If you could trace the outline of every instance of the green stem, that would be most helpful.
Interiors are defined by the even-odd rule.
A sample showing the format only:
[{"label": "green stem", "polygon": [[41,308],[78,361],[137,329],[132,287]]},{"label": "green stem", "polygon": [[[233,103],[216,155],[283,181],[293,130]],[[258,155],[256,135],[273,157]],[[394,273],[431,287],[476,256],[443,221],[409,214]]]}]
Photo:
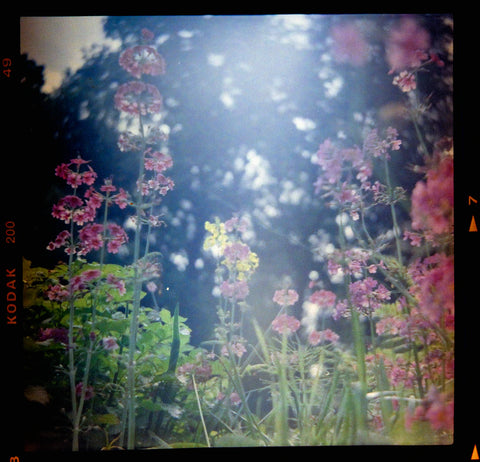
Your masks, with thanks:
[{"label": "green stem", "polygon": [[127,371],[128,420],[127,435],[127,449],[134,449],[135,443],[135,358],[139,311],[140,311],[141,287],[141,281],[138,263],[140,256],[140,246],[141,240],[143,196],[141,189],[141,184],[144,174],[144,162],[145,140],[144,132],[141,114],[139,114],[140,130],[142,140],[141,155],[139,164],[138,185],[136,209],[136,220],[133,263],[134,269],[134,277],[133,281],[134,287],[132,312],[130,324],[129,349]]},{"label": "green stem", "polygon": [[388,164],[388,160],[385,156],[385,171],[386,181],[390,198],[390,207],[392,218],[394,235],[395,239],[397,256],[398,261],[401,266],[403,266],[400,237],[399,234],[400,230],[397,219],[395,207],[394,205],[393,190],[391,182]]},{"label": "green stem", "polygon": [[284,331],[282,335],[281,356],[277,363],[279,379],[279,406],[275,414],[276,442],[279,446],[284,446],[288,445],[288,387],[286,366],[287,358],[287,332]]},{"label": "green stem", "polygon": [[199,411],[200,416],[206,441],[208,447],[211,447],[209,438],[208,433],[203,415],[202,409],[198,392],[197,387],[194,376],[194,374],[192,374],[192,380],[195,394]]}]

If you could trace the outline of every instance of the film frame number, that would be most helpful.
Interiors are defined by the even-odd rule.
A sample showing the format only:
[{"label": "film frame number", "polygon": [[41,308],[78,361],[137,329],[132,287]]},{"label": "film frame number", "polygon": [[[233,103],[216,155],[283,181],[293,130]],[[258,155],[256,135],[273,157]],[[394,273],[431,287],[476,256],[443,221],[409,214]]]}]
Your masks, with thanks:
[{"label": "film frame number", "polygon": [[9,58],[3,58],[2,60],[3,74],[7,77],[9,78],[11,75],[12,60]]},{"label": "film frame number", "polygon": [[5,242],[8,244],[15,244],[15,233],[16,235],[15,228],[15,222],[13,221],[7,221],[5,224]]}]

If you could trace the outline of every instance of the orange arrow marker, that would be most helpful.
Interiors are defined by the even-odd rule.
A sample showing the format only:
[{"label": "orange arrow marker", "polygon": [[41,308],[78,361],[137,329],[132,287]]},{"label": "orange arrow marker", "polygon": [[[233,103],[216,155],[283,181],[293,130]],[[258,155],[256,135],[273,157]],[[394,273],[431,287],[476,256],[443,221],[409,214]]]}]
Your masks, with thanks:
[{"label": "orange arrow marker", "polygon": [[473,215],[472,218],[471,223],[469,228],[469,232],[476,232],[478,231],[477,226]]},{"label": "orange arrow marker", "polygon": [[469,196],[468,199],[468,205],[471,205],[471,202],[475,203],[479,202],[471,196]]},{"label": "orange arrow marker", "polygon": [[476,445],[474,445],[473,454],[472,452],[471,460],[479,460],[479,457]]}]

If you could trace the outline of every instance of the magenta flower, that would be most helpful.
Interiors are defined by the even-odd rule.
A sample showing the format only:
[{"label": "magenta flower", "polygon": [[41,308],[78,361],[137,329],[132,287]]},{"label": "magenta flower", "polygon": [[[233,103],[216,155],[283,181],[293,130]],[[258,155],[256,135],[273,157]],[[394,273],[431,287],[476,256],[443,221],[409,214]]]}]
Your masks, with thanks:
[{"label": "magenta flower", "polygon": [[108,252],[113,253],[118,253],[119,249],[124,243],[128,241],[128,237],[124,229],[120,226],[116,224],[112,223],[107,225],[109,233],[107,248]]},{"label": "magenta flower", "polygon": [[125,283],[124,280],[120,279],[112,274],[108,274],[106,279],[107,283],[111,285],[117,289],[120,295],[125,295],[126,291]]},{"label": "magenta flower", "polygon": [[42,342],[47,340],[52,339],[57,343],[60,343],[66,345],[68,344],[68,330],[64,328],[48,328],[44,329],[40,329],[39,341]]},{"label": "magenta flower", "polygon": [[366,278],[350,284],[349,287],[352,305],[359,311],[368,315],[372,313],[382,305],[385,301],[390,299],[391,294],[386,288],[371,277]]},{"label": "magenta flower", "polygon": [[337,334],[330,329],[326,329],[321,331],[312,331],[308,338],[308,342],[312,345],[315,346],[323,342],[327,342],[336,343],[339,338],[338,334]]},{"label": "magenta flower", "polygon": [[[233,342],[229,345],[233,354],[240,358],[242,357],[244,353],[248,352],[247,351],[243,343],[237,342]],[[221,354],[224,356],[229,356],[229,350],[227,345],[223,345],[221,350]]]},{"label": "magenta flower", "polygon": [[297,302],[299,298],[298,294],[295,290],[291,289],[285,290],[287,289],[276,290],[273,297],[273,301],[278,304],[282,306],[288,306],[293,305]]},{"label": "magenta flower", "polygon": [[220,286],[220,291],[222,295],[226,298],[230,298],[236,300],[244,300],[248,296],[249,292],[249,288],[247,283],[245,280],[230,282],[224,280]]},{"label": "magenta flower", "polygon": [[417,20],[412,17],[403,17],[391,30],[386,42],[386,58],[390,68],[390,72],[396,71],[400,71],[419,66],[428,56],[426,53],[430,46],[430,36],[427,30],[426,30],[418,24]]},{"label": "magenta flower", "polygon": [[225,231],[230,232],[237,231],[241,233],[245,231],[246,231],[248,224],[245,219],[240,219],[237,217],[232,217],[232,218],[228,220],[224,223],[225,229]]},{"label": "magenta flower", "polygon": [[412,206],[411,210],[412,226],[413,230],[421,230],[434,235],[438,235],[452,231],[453,221],[453,208],[454,200],[453,177],[453,158],[449,156],[444,156],[443,159],[438,156],[437,164],[431,167],[426,174],[426,181],[419,181],[416,185],[412,193]]},{"label": "magenta flower", "polygon": [[285,333],[285,334],[289,335],[297,331],[300,327],[300,321],[294,317],[286,314],[281,314],[274,319],[271,324],[272,325],[272,329],[281,334]]},{"label": "magenta flower", "polygon": [[171,156],[162,153],[157,151],[152,152],[150,148],[145,152],[145,160],[144,164],[146,170],[152,170],[157,173],[161,173],[173,166],[173,161]]},{"label": "magenta flower", "polygon": [[105,350],[110,351],[111,351],[115,350],[119,348],[119,346],[115,338],[113,337],[106,337],[102,339],[102,343]]},{"label": "magenta flower", "polygon": [[248,245],[239,242],[235,242],[235,243],[227,245],[224,250],[224,255],[230,262],[235,263],[236,260],[243,260],[248,259],[250,253],[250,249]]},{"label": "magenta flower", "polygon": [[242,402],[240,397],[237,392],[232,392],[230,395],[230,403],[233,405],[238,405]]},{"label": "magenta flower", "polygon": [[332,28],[330,35],[333,41],[332,52],[334,59],[338,62],[351,64],[355,66],[362,66],[368,61],[370,48],[363,35],[359,27],[353,22],[345,22],[347,23],[337,25]]},{"label": "magenta flower", "polygon": [[93,270],[87,270],[81,273],[81,277],[82,277],[84,281],[89,282],[100,277],[102,275],[101,274],[100,270],[95,270],[91,269]]},{"label": "magenta flower", "polygon": [[145,115],[148,113],[157,113],[161,111],[162,105],[162,98],[160,93],[156,87],[150,84],[146,84],[140,81],[133,81],[121,85],[117,91],[114,98],[116,108],[124,112],[134,115]]},{"label": "magenta flower", "polygon": [[321,289],[323,290],[318,290],[313,293],[309,298],[310,302],[315,304],[321,309],[326,309],[335,306],[336,296],[333,292]]},{"label": "magenta flower", "polygon": [[139,45],[126,49],[120,56],[119,63],[124,69],[135,77],[140,78],[142,74],[148,74],[153,76],[165,74],[165,62],[164,60],[153,47],[145,45]]},{"label": "magenta flower", "polygon": [[402,92],[408,92],[412,90],[416,89],[416,81],[415,74],[411,73],[407,71],[402,71],[399,75],[395,76],[393,80],[393,84],[399,87]]},{"label": "magenta flower", "polygon": [[[94,393],[94,390],[92,386],[88,385],[87,386],[85,390],[85,400],[89,400],[93,397]],[[76,394],[79,398],[81,396],[83,389],[83,382],[80,382],[75,386]]]}]

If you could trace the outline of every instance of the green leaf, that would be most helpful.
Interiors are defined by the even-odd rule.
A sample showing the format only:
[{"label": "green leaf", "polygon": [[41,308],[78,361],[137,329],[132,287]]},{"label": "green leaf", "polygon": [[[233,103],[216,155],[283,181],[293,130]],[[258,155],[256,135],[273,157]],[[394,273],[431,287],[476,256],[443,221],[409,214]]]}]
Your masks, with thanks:
[{"label": "green leaf", "polygon": [[96,424],[103,425],[116,425],[120,423],[120,419],[114,414],[102,414],[100,415],[96,415],[92,418]]}]

